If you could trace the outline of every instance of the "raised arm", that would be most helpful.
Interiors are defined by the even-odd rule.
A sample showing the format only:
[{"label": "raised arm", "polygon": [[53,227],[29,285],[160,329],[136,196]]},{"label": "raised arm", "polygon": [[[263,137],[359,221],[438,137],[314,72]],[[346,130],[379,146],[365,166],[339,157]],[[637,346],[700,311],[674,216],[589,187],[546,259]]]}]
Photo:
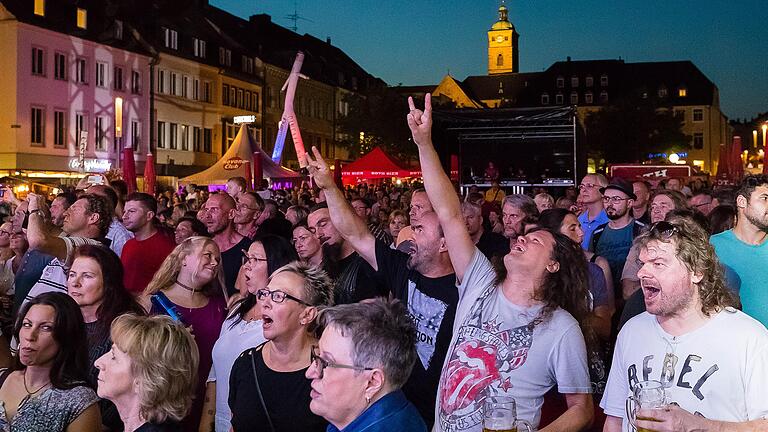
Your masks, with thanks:
[{"label": "raised arm", "polygon": [[431,136],[432,118],[431,95],[427,93],[425,99],[425,106],[424,111],[416,109],[412,97],[408,99],[410,111],[407,117],[408,124],[419,152],[419,156],[425,189],[443,230],[451,261],[457,276],[458,280],[462,280],[475,252],[475,246],[468,233],[462,213],[458,197],[447,175],[445,174],[433,145]]},{"label": "raised arm", "polygon": [[30,249],[34,249],[46,254],[53,255],[63,262],[67,257],[67,247],[65,241],[61,238],[51,233],[51,229],[46,220],[45,215],[49,214],[43,196],[30,193],[27,198],[29,205],[28,209],[29,215],[27,234]]},{"label": "raised arm", "polygon": [[355,213],[351,206],[346,200],[343,193],[334,182],[329,168],[318,149],[314,145],[311,150],[314,155],[314,160],[307,152],[306,155],[309,172],[315,182],[324,192],[332,223],[346,241],[350,242],[355,251],[369,263],[374,270],[378,270],[375,248],[375,239],[365,224]]}]

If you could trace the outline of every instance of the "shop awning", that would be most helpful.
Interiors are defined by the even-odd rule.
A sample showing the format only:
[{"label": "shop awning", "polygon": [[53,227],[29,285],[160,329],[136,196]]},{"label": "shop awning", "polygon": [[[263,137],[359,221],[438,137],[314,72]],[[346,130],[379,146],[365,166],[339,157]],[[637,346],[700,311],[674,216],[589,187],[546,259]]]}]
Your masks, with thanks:
[{"label": "shop awning", "polygon": [[411,169],[404,167],[404,164],[388,154],[378,146],[371,151],[356,161],[342,166],[342,178],[345,183],[365,179],[378,179],[396,177],[404,178],[409,177],[418,177],[422,175],[420,169]]}]

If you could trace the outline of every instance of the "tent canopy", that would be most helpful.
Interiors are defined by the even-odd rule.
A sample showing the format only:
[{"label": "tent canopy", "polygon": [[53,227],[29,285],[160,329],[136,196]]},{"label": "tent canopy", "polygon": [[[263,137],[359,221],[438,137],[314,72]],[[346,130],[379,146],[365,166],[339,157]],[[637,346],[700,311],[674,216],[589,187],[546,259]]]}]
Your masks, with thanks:
[{"label": "tent canopy", "polygon": [[405,168],[401,162],[386,153],[379,147],[375,147],[373,150],[356,161],[342,167],[342,177],[345,183],[360,179],[376,179],[396,177],[414,177],[421,176],[421,171],[417,169],[411,169]]},{"label": "tent canopy", "polygon": [[264,152],[253,138],[246,124],[242,124],[232,144],[225,154],[208,169],[179,180],[181,183],[203,185],[224,184],[229,178],[238,176],[246,178],[251,178],[247,170],[254,166],[254,152],[260,159],[264,177],[272,179],[291,179],[300,178],[299,174],[275,163]]}]

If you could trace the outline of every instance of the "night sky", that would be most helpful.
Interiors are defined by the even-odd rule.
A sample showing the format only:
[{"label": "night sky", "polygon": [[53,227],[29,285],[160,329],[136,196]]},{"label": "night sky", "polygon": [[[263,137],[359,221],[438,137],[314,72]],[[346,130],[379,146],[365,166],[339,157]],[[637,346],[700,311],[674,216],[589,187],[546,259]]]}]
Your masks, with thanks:
[{"label": "night sky", "polygon": [[[615,59],[620,57],[628,62],[690,60],[719,87],[722,111],[731,119],[754,116],[768,110],[768,3],[764,0],[665,0],[562,0],[516,1],[506,2],[510,12],[510,20],[520,34],[520,72],[539,71],[568,56],[575,60]],[[210,0],[211,4],[245,18],[256,13],[269,13],[275,23],[290,28],[294,23],[285,16],[294,13],[294,3],[299,15],[311,21],[299,19],[297,32],[311,34],[323,40],[330,36],[333,44],[341,48],[371,74],[381,78],[391,85],[414,85],[437,84],[447,72],[461,80],[470,75],[484,75],[487,70],[486,32],[496,19],[499,2],[495,0],[447,0],[443,1],[365,0]]]}]

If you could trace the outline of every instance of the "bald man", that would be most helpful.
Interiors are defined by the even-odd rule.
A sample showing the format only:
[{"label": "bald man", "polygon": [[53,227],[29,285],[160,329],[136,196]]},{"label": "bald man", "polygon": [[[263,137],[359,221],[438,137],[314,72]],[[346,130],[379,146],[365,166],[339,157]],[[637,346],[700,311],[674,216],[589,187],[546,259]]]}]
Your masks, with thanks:
[{"label": "bald man", "polygon": [[216,193],[210,195],[204,205],[204,210],[202,220],[220,249],[222,258],[222,269],[224,273],[225,284],[230,295],[236,293],[235,283],[239,269],[242,263],[242,250],[248,250],[252,241],[248,238],[238,233],[235,227],[234,221],[236,210],[235,200],[229,195],[225,193]]}]

